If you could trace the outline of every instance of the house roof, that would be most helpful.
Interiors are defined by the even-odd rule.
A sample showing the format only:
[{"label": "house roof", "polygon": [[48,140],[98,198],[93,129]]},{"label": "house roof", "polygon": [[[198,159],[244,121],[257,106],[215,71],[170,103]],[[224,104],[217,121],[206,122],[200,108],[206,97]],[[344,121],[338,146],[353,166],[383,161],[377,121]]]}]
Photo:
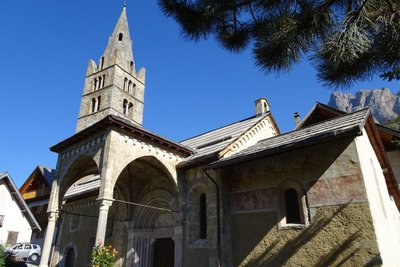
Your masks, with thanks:
[{"label": "house roof", "polygon": [[42,166],[38,166],[39,169],[45,180],[50,187],[52,186],[52,183],[55,177],[55,169],[50,168],[48,167]]},{"label": "house roof", "polygon": [[[42,166],[37,166],[33,171],[28,178],[19,189],[19,192],[23,195],[29,187],[34,181],[37,177],[41,177],[50,189],[51,189],[52,183],[55,177],[55,170],[51,168]],[[42,198],[47,195],[39,195],[41,196],[36,196],[30,200],[41,198]]]},{"label": "house roof", "polygon": [[81,141],[95,133],[110,126],[114,126],[120,129],[122,129],[133,134],[139,135],[142,138],[147,139],[160,145],[176,151],[186,156],[188,156],[193,153],[190,148],[184,146],[154,133],[143,128],[117,116],[109,115],[104,118],[96,123],[55,145],[50,148],[51,151],[59,153],[64,149],[72,145]]},{"label": "house roof", "polygon": [[194,160],[212,155],[215,155],[230,144],[232,143],[244,133],[265,118],[270,115],[270,112],[264,113],[266,114],[251,117],[228,125],[218,128],[188,139],[181,141],[180,144],[189,147],[194,151],[193,155],[185,159],[185,162],[195,161]]},{"label": "house roof", "polygon": [[14,197],[16,202],[18,205],[21,211],[26,217],[33,230],[37,230],[41,231],[41,229],[38,223],[24,200],[14,182],[9,174],[5,172],[1,173],[0,174],[0,180],[4,180],[9,189]]},{"label": "house roof", "polygon": [[210,164],[209,168],[217,168],[226,166],[240,162],[254,159],[286,151],[295,149],[316,143],[325,140],[336,138],[340,136],[355,135],[361,134],[362,129],[364,126],[370,113],[368,109],[364,109],[350,114],[347,114],[328,120],[284,134],[259,141],[256,145],[251,146],[229,157],[221,159],[214,163]]},{"label": "house roof", "polygon": [[[301,122],[295,129],[299,129],[327,119],[336,117],[340,115],[347,114],[346,112],[337,109],[321,103],[317,102],[317,103],[311,110],[304,118]],[[400,140],[400,132],[398,131],[380,124],[374,121],[377,128],[377,130],[382,141],[386,151],[398,150],[400,148],[394,144],[393,140]]]}]

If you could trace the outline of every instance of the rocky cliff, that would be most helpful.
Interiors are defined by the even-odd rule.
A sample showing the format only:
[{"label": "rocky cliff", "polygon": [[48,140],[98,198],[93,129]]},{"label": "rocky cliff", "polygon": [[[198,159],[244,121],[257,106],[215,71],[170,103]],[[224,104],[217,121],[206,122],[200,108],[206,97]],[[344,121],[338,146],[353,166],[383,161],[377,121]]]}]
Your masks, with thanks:
[{"label": "rocky cliff", "polygon": [[350,112],[368,107],[370,108],[373,115],[378,123],[385,124],[389,121],[394,119],[400,115],[400,92],[394,94],[387,88],[381,88],[383,89],[367,90],[363,90],[359,91],[354,95],[348,93],[336,92],[331,95],[328,105],[338,109],[346,112]]}]

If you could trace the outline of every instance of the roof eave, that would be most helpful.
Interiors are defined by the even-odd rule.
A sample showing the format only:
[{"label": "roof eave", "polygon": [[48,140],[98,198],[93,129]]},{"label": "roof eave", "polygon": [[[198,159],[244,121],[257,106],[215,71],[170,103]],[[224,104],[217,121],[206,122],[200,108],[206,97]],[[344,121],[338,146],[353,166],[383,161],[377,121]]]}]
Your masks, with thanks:
[{"label": "roof eave", "polygon": [[219,151],[204,155],[203,156],[192,159],[189,159],[185,161],[180,162],[177,166],[177,169],[183,170],[186,169],[193,167],[205,165],[215,161],[219,159],[218,155],[219,153]]},{"label": "roof eave", "polygon": [[193,151],[186,147],[165,139],[161,138],[158,136],[149,132],[119,120],[113,115],[108,115],[108,116],[96,123],[83,130],[59,143],[49,149],[54,152],[59,153],[64,149],[101,130],[105,129],[110,126],[115,126],[128,132],[137,134],[144,137],[175,150],[187,156],[192,155]]},{"label": "roof eave", "polygon": [[247,161],[253,160],[281,153],[298,149],[305,147],[324,141],[328,141],[344,137],[351,136],[358,136],[362,135],[362,128],[359,124],[351,128],[341,131],[334,131],[319,135],[306,139],[297,142],[293,144],[288,144],[268,149],[234,158],[212,163],[205,167],[205,169],[217,169],[240,163]]}]

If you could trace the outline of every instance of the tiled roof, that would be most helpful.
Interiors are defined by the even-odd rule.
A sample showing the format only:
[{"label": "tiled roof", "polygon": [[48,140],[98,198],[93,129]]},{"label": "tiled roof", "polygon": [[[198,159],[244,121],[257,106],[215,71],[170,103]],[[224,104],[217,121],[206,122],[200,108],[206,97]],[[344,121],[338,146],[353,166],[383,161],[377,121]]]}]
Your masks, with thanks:
[{"label": "tiled roof", "polygon": [[341,136],[347,133],[360,133],[370,113],[368,109],[364,109],[359,111],[344,115],[325,121],[284,134],[259,141],[258,143],[231,156],[220,160],[210,165],[212,168],[225,166],[234,163],[248,159],[252,159],[284,151],[293,148],[307,145],[313,143],[312,140],[320,140],[325,138]]},{"label": "tiled roof", "polygon": [[42,166],[38,166],[39,169],[47,183],[51,188],[52,184],[52,183],[54,179],[55,174],[55,170],[54,169]]},{"label": "tiled roof", "polygon": [[76,182],[69,188],[64,196],[64,200],[68,199],[84,194],[94,191],[97,191],[100,187],[100,181],[101,183],[100,175],[96,175],[94,176],[89,176],[81,179]]},{"label": "tiled roof", "polygon": [[183,145],[191,148],[196,153],[186,160],[190,160],[204,156],[218,152],[222,150],[250,128],[267,116],[270,113],[267,113],[261,116],[254,116],[246,119],[202,134],[180,142]]}]

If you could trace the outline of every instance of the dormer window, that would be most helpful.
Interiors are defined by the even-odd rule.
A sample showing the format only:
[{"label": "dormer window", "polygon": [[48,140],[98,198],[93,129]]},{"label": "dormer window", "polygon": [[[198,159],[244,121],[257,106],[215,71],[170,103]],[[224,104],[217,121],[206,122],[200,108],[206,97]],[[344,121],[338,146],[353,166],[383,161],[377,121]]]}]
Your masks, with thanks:
[{"label": "dormer window", "polygon": [[121,33],[119,33],[118,37],[118,41],[122,41],[123,39],[123,34]]}]

